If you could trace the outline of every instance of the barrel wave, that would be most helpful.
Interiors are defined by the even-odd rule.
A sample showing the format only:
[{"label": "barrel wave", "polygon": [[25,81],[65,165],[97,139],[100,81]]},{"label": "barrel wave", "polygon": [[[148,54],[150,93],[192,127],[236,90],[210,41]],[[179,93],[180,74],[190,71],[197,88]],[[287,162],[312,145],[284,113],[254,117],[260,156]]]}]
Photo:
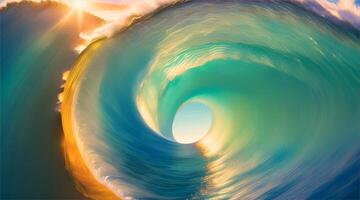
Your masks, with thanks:
[{"label": "barrel wave", "polygon": [[[71,71],[65,87],[62,115],[69,167],[86,192],[91,190],[86,177],[80,176],[75,164],[80,159],[97,181],[111,194],[108,198],[137,199],[311,199],[336,198],[355,198],[358,192],[360,161],[360,32],[346,24],[336,23],[307,10],[297,3],[261,1],[204,1],[186,2],[172,6],[136,23],[129,28],[109,38],[99,39],[85,49]],[[212,122],[205,135],[192,142],[184,144],[174,137],[173,126],[176,115],[182,107],[194,102],[209,108]],[[187,121],[187,130],[197,127],[205,121],[201,118]],[[189,111],[189,115],[201,111],[195,107]],[[72,157],[75,150],[79,157]],[[88,196],[96,195],[89,191]]]}]

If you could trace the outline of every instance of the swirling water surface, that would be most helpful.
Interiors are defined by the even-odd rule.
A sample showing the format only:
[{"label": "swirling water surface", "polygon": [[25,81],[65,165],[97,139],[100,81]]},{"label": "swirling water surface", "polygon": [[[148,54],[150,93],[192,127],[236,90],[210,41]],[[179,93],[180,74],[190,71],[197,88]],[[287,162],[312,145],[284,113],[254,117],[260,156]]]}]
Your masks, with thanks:
[{"label": "swirling water surface", "polygon": [[[360,166],[359,160],[360,144],[360,40],[358,31],[347,26],[337,25],[306,10],[297,4],[280,2],[248,1],[194,1],[177,5],[160,12],[148,19],[135,24],[127,30],[109,39],[102,39],[89,46],[80,56],[71,73],[65,91],[63,119],[66,137],[74,137],[84,161],[99,182],[120,197],[140,199],[265,199],[281,198],[295,199],[343,198],[352,197],[357,190]],[[174,118],[180,107],[189,102],[197,102],[210,108],[212,117],[211,127],[204,137],[192,144],[182,144],[175,139],[172,130]],[[199,119],[189,123],[190,127],[203,122]]]}]

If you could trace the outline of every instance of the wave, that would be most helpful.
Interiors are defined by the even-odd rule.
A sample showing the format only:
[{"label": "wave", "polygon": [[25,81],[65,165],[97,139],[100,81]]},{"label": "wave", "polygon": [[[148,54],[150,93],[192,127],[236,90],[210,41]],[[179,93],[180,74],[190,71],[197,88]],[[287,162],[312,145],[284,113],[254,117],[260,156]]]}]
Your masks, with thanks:
[{"label": "wave", "polygon": [[[79,53],[85,49],[90,44],[95,41],[104,37],[111,37],[115,34],[124,30],[140,19],[143,19],[148,17],[162,9],[186,1],[182,0],[152,0],[144,1],[140,0],[122,1],[121,2],[115,1],[107,1],[103,2],[94,0],[89,2],[91,6],[86,6],[84,10],[108,22],[103,25],[95,28],[91,32],[81,33],[80,37],[86,41],[82,43],[75,48]],[[340,0],[337,2],[333,2],[326,0],[290,0],[287,2],[292,2],[301,4],[305,8],[314,12],[324,17],[331,18],[328,20],[339,20],[350,24],[357,29],[360,30],[360,8],[355,0]],[[45,1],[39,0],[6,0],[0,3],[0,9],[5,9],[10,4],[16,2],[23,2],[21,1],[39,3]],[[73,0],[48,0],[46,1],[66,4],[71,7],[75,1]],[[264,2],[271,2],[275,0],[264,0]],[[105,5],[106,9],[101,9]],[[279,1],[280,3],[286,1]]]},{"label": "wave", "polygon": [[[88,41],[85,45],[86,46],[92,42],[103,37],[112,37],[116,33],[121,32],[135,22],[140,18],[145,18],[149,16],[166,7],[171,6],[178,3],[185,2],[182,0],[153,0],[149,1],[126,1],[121,3],[128,5],[128,9],[123,10],[117,14],[113,18],[109,20],[107,24],[96,29],[91,33],[82,35],[82,38]],[[324,17],[331,18],[331,20],[335,21],[337,20],[348,23],[355,27],[356,29],[360,30],[360,8],[354,0],[341,0],[336,3],[325,0],[289,0],[288,2],[298,3],[305,8],[314,12]],[[263,2],[272,2],[275,0],[266,0]],[[277,1],[283,3],[287,1]],[[84,49],[85,47],[81,48]]]},{"label": "wave", "polygon": [[[69,164],[80,184],[85,188],[92,187],[87,178],[79,176],[81,169],[76,169],[79,160],[85,164],[101,186],[122,199],[223,199],[323,198],[330,197],[347,198],[357,190],[356,182],[359,178],[360,126],[360,60],[360,40],[358,30],[342,24],[337,24],[310,11],[297,3],[278,1],[210,1],[203,0],[180,3],[162,10],[147,19],[134,24],[126,30],[95,41],[81,53],[66,82],[62,112],[65,141],[70,143],[65,150],[70,156],[74,147],[78,152]],[[182,144],[174,135],[174,119],[182,107],[194,101],[211,109],[212,122],[205,136],[189,144]],[[196,125],[204,123],[201,119],[186,121],[190,130]],[[101,197],[102,188],[85,193],[91,197]],[[202,111],[195,108],[187,113]]]}]

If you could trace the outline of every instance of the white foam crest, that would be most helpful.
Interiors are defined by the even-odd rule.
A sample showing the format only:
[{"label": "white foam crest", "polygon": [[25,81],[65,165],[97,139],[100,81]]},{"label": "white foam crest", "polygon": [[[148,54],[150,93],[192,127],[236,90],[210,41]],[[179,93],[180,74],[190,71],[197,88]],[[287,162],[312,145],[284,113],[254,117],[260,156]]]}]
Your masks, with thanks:
[{"label": "white foam crest", "polygon": [[[100,38],[107,37],[112,37],[116,33],[124,29],[132,24],[134,20],[147,15],[153,13],[159,9],[179,2],[179,0],[147,0],[149,1],[136,0],[130,1],[129,0],[121,3],[128,3],[129,8],[121,13],[116,20],[109,22],[103,26],[99,27],[89,34],[84,34],[80,36],[89,44],[93,41]],[[333,3],[326,0],[294,0],[306,5],[315,12],[321,15],[324,15],[324,11],[340,20],[348,22],[360,31],[360,7],[356,6],[355,1],[353,0],[341,0],[337,3]]]},{"label": "white foam crest", "polygon": [[100,38],[105,37],[109,37],[113,36],[116,32],[120,31],[132,24],[136,19],[149,15],[153,13],[159,9],[173,4],[180,0],[150,0],[146,1],[138,0],[134,0],[132,1],[126,1],[122,3],[128,4],[128,9],[123,10],[117,17],[117,19],[110,21],[105,25],[95,29],[94,31],[89,34],[82,34],[81,37],[88,41],[93,41]]},{"label": "white foam crest", "polygon": [[[121,31],[133,24],[134,21],[142,17],[150,15],[160,9],[185,0],[130,0],[116,1],[94,0],[98,2],[104,2],[117,4],[122,3],[127,8],[117,11],[115,10],[109,11],[113,17],[110,19],[104,15],[103,18],[107,23],[86,34],[82,33],[80,36],[85,42],[74,49],[79,53],[80,53],[91,43],[96,40],[102,38],[107,38],[111,37],[116,33]],[[290,1],[299,2],[305,5],[306,7],[323,16],[331,14],[330,15],[340,20],[345,21],[351,24],[360,31],[360,7],[356,5],[355,0],[339,0],[338,3],[333,3],[326,0],[288,0]],[[0,4],[0,8],[6,7],[8,3],[25,1],[38,2],[44,2],[41,0],[6,0]],[[71,0],[52,0],[55,2],[68,2]],[[98,17],[102,17],[97,14]]]}]

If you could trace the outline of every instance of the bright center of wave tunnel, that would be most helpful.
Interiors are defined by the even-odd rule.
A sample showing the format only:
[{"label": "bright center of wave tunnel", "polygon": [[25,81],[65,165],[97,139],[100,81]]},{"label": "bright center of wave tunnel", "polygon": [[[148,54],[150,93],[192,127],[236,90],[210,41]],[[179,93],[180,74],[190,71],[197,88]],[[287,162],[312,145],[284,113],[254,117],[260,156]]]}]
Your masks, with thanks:
[{"label": "bright center of wave tunnel", "polygon": [[212,115],[211,111],[209,107],[202,103],[196,102],[189,102],[180,107],[175,116],[172,127],[173,135],[176,141],[180,143],[187,144],[193,143],[198,141],[204,137],[208,132],[211,126],[212,120]]}]

